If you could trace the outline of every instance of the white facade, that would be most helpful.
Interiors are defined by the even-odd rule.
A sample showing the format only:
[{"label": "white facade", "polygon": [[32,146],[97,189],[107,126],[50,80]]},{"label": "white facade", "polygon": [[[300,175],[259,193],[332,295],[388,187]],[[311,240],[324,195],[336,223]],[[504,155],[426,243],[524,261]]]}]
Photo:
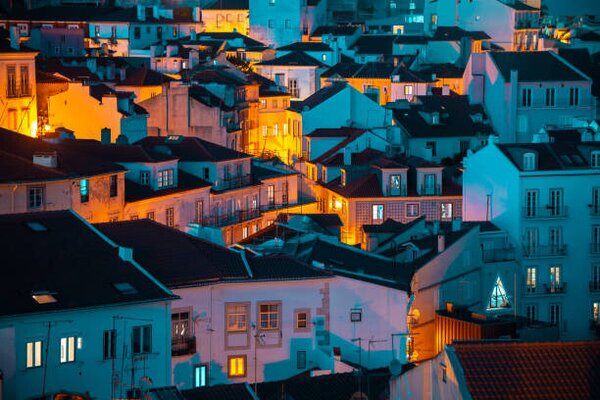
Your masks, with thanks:
[{"label": "white facade", "polygon": [[275,48],[302,40],[302,12],[305,7],[302,0],[249,0],[250,22],[250,36],[257,40]]},{"label": "white facade", "polygon": [[287,88],[292,100],[302,100],[308,97],[318,90],[320,86],[320,75],[325,69],[310,65],[265,65],[257,64],[255,66],[257,73],[265,77],[274,81],[279,85]]},{"label": "white facade", "polygon": [[[600,169],[587,167],[523,171],[516,167],[499,147],[492,143],[464,159],[465,171],[463,178],[463,219],[473,221],[489,220],[509,233],[511,242],[515,245],[517,257],[522,267],[519,273],[521,284],[516,294],[518,314],[553,323],[560,327],[561,339],[589,339],[595,334],[590,328],[590,321],[595,319],[594,304],[600,302],[600,221],[598,209],[600,179]],[[516,149],[510,150],[516,157],[528,157],[526,153],[533,154],[534,163],[543,161],[534,159],[538,154],[534,145],[520,149],[515,145]],[[589,148],[600,153],[598,143],[583,143],[580,148],[584,157],[590,157]],[[542,147],[548,144],[538,144]]]}]

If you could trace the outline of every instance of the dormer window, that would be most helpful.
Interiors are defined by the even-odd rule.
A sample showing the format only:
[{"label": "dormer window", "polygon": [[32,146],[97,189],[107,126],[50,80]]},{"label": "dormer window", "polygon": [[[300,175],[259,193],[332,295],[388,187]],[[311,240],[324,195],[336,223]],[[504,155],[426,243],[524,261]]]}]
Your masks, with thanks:
[{"label": "dormer window", "polygon": [[591,152],[591,164],[592,168],[600,168],[600,151],[596,150]]},{"label": "dormer window", "polygon": [[534,153],[525,153],[523,156],[523,169],[527,171],[531,171],[536,169],[536,158]]}]

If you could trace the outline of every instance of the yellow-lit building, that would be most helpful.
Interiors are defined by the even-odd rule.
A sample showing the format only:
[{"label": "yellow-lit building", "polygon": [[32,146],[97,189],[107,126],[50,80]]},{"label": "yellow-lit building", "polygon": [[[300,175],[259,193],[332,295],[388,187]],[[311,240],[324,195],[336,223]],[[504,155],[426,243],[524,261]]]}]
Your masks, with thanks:
[{"label": "yellow-lit building", "polygon": [[31,136],[37,136],[37,114],[35,68],[35,58],[38,52],[31,50],[21,49],[16,32],[12,32],[14,38],[10,41],[1,41],[0,46],[0,83],[0,127]]},{"label": "yellow-lit building", "polygon": [[249,33],[249,12],[247,1],[244,8],[241,3],[239,6],[234,4],[240,2],[227,2],[217,1],[212,5],[202,9],[202,21],[204,25],[204,30],[210,32],[238,32],[248,36]]},{"label": "yellow-lit building", "polygon": [[135,101],[140,102],[154,97],[162,93],[163,85],[165,83],[174,80],[168,76],[150,69],[144,66],[140,68],[132,68],[127,71],[127,77],[116,85],[117,90],[125,92],[133,92],[135,95]]}]

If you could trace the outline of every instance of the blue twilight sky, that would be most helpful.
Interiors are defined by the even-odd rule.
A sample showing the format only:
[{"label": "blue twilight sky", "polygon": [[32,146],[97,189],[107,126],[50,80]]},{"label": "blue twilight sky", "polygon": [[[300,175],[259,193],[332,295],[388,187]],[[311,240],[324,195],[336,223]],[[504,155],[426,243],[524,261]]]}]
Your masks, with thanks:
[{"label": "blue twilight sky", "polygon": [[600,0],[542,0],[542,4],[546,4],[549,8],[550,14],[559,15],[576,15],[587,14],[600,15]]}]

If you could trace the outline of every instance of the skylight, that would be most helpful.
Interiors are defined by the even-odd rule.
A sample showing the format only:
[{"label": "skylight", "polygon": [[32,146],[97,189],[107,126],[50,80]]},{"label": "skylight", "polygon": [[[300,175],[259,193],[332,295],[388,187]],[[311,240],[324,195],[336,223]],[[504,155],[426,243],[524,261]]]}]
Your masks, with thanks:
[{"label": "skylight", "polygon": [[39,304],[45,304],[56,303],[57,301],[58,300],[54,297],[52,293],[45,291],[41,291],[39,292],[33,292],[32,294],[32,298]]},{"label": "skylight", "polygon": [[38,232],[47,231],[47,229],[44,225],[39,222],[33,221],[29,221],[31,222],[26,222],[26,226],[33,231]]},{"label": "skylight", "polygon": [[137,289],[133,287],[130,283],[126,282],[120,282],[112,284],[114,285],[114,286],[120,294],[127,295],[136,294],[138,293]]}]

